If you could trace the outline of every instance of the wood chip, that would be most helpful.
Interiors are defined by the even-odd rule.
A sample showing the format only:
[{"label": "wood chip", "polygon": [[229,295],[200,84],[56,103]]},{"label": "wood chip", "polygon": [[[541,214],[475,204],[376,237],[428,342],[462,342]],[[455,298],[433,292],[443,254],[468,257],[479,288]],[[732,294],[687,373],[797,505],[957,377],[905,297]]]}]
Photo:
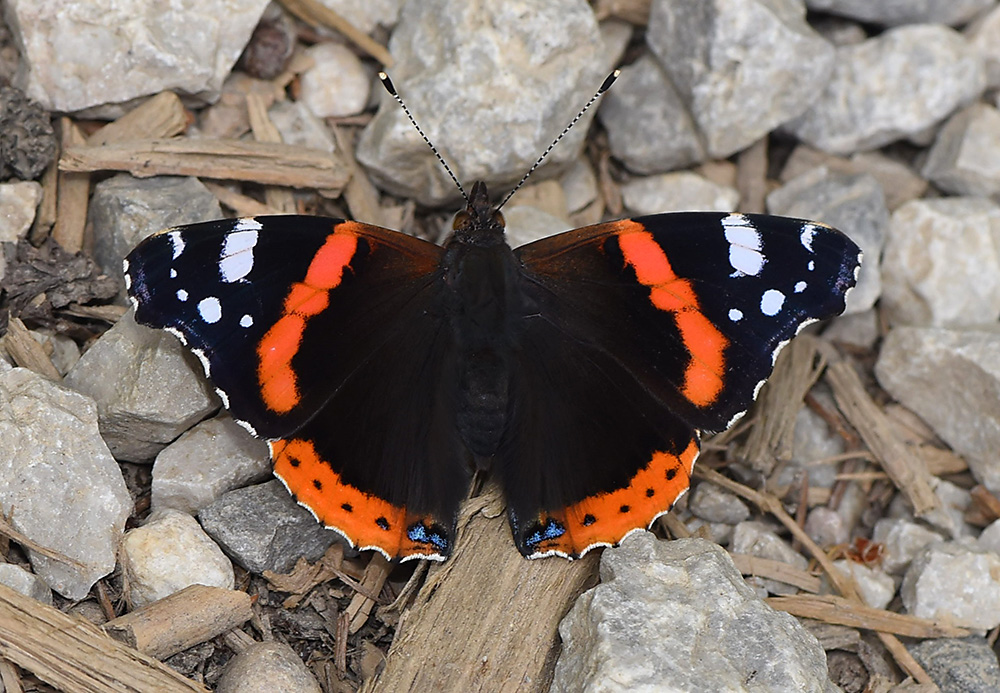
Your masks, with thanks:
[{"label": "wood chip", "polygon": [[781,561],[765,559],[750,555],[729,553],[740,574],[776,580],[811,593],[818,593],[821,588],[821,581],[819,577]]},{"label": "wood chip", "polygon": [[765,197],[767,192],[768,138],[764,137],[738,154],[736,186],[740,194],[740,210],[747,213],[765,213]]},{"label": "wood chip", "polygon": [[757,405],[757,417],[740,455],[748,461],[753,468],[765,474],[769,474],[778,460],[789,460],[792,456],[795,422],[806,395],[821,373],[825,365],[825,359],[819,357],[816,339],[807,335],[800,335],[781,352],[773,372]]},{"label": "wood chip", "polygon": [[[78,253],[83,249],[83,245],[89,199],[90,176],[88,171],[66,171],[61,166],[57,186],[58,190],[56,220],[52,230],[52,237],[67,253]],[[75,123],[65,116],[60,119],[63,153],[86,142],[84,136]]]},{"label": "wood chip", "polygon": [[57,218],[58,192],[58,184],[60,175],[57,162],[53,161],[46,170],[41,179],[42,191],[42,196],[28,237],[30,242],[35,246],[40,245],[49,234],[55,223]]},{"label": "wood chip", "polygon": [[925,468],[921,457],[911,454],[904,443],[896,435],[893,426],[865,390],[860,378],[849,362],[842,360],[828,366],[826,377],[833,390],[834,398],[843,414],[858,432],[880,465],[913,508],[915,515],[922,516],[939,507],[939,502],[932,489],[932,478]]},{"label": "wood chip", "polygon": [[389,220],[380,205],[380,195],[378,190],[364,171],[356,162],[353,139],[350,134],[340,127],[335,126],[332,128],[337,148],[346,163],[351,175],[344,191],[344,198],[353,220],[396,229],[400,227],[391,226],[394,220]]},{"label": "wood chip", "polygon": [[88,145],[100,145],[131,140],[172,137],[185,131],[188,125],[187,114],[178,96],[172,92],[164,91],[150,98],[124,115],[102,127],[91,135],[87,140]]},{"label": "wood chip", "polygon": [[[246,95],[246,103],[250,125],[255,139],[260,142],[283,143],[282,138],[277,128],[270,119],[268,113],[268,103],[261,95],[251,92]],[[297,212],[295,199],[291,191],[287,188],[270,186],[265,189],[265,198],[268,206],[277,209],[282,213],[291,214]]]},{"label": "wood chip", "polygon": [[765,600],[770,606],[799,617],[810,618],[828,623],[916,638],[962,638],[971,634],[968,630],[952,626],[936,620],[925,619],[875,608],[833,595],[797,595],[785,597],[772,597]]},{"label": "wood chip", "polygon": [[211,639],[252,619],[251,598],[246,592],[194,584],[160,600],[110,621],[104,625],[105,631],[145,654],[162,659]]},{"label": "wood chip", "polygon": [[380,592],[391,570],[391,566],[384,557],[376,552],[367,566],[360,588],[355,594],[345,611],[349,620],[349,633],[353,634],[359,630],[367,620],[376,602],[375,598]]},{"label": "wood chip", "polygon": [[514,548],[497,488],[490,488],[485,494],[463,505],[455,551],[447,562],[433,566],[413,605],[401,617],[383,672],[362,687],[364,692],[515,690],[525,693],[549,691],[554,663],[552,651],[558,642],[557,625],[577,597],[596,575],[599,550],[577,561],[551,560],[526,561]]},{"label": "wood chip", "polygon": [[620,19],[636,26],[643,27],[647,25],[651,7],[651,0],[596,0],[594,7],[594,14],[600,22],[606,19]]},{"label": "wood chip", "polygon": [[387,49],[366,34],[362,32],[342,16],[317,0],[280,0],[280,4],[292,14],[309,24],[326,26],[335,30],[348,39],[363,51],[387,68],[393,67],[393,60]]},{"label": "wood chip", "polygon": [[115,640],[87,621],[69,616],[54,608],[20,594],[4,585],[0,585],[0,656],[10,661],[60,690],[93,693],[145,693],[157,691],[208,693],[207,688],[186,678],[153,658]]},{"label": "wood chip", "polygon": [[233,140],[177,138],[128,141],[99,147],[86,145],[68,147],[59,162],[61,171],[74,172],[108,170],[127,171],[138,177],[149,177],[157,175],[187,175],[226,180],[237,180],[301,188],[315,188],[326,194],[337,196],[347,182],[348,171],[335,154],[294,145]]},{"label": "wood chip", "polygon": [[224,185],[208,181],[203,181],[205,186],[219,201],[223,205],[231,209],[239,216],[257,216],[282,214],[283,212],[253,198],[234,191]]},{"label": "wood chip", "polygon": [[41,344],[34,338],[21,320],[11,315],[8,321],[8,331],[0,341],[7,352],[18,366],[27,368],[55,382],[61,381],[62,377]]}]

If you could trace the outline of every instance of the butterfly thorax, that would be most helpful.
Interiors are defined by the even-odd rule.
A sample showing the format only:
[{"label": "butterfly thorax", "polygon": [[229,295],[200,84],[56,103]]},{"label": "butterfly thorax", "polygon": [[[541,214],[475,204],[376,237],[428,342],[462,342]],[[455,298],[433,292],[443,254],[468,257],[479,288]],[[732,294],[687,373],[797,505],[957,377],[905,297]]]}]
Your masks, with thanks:
[{"label": "butterfly thorax", "polygon": [[473,189],[468,209],[456,218],[455,233],[447,244],[443,264],[445,279],[445,305],[456,349],[456,363],[458,388],[457,427],[466,446],[480,458],[488,458],[497,451],[507,423],[512,356],[518,318],[524,314],[524,300],[520,290],[521,266],[505,240],[502,216],[490,208],[484,183],[477,183]]}]

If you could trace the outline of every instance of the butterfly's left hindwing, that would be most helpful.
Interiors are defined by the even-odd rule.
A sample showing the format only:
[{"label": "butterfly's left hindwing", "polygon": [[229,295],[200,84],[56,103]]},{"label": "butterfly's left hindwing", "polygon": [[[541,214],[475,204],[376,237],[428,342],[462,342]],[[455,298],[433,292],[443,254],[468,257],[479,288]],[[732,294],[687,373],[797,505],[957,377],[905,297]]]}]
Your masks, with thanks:
[{"label": "butterfly's left hindwing", "polygon": [[356,222],[301,216],[277,216],[203,223],[168,230],[145,239],[125,260],[125,275],[137,322],[174,332],[199,358],[234,416],[270,442],[276,472],[292,493],[322,521],[364,548],[376,548],[390,558],[417,556],[443,557],[450,553],[458,504],[469,482],[459,438],[447,422],[454,419],[454,383],[446,322],[437,312],[441,247],[402,234]]}]

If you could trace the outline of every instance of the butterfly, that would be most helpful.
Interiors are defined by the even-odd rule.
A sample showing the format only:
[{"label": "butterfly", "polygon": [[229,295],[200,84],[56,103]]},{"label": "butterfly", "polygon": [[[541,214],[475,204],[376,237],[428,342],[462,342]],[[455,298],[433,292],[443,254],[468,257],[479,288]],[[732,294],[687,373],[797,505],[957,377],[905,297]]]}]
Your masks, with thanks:
[{"label": "butterfly", "polygon": [[390,559],[446,559],[455,545],[457,513],[477,471],[493,474],[503,490],[514,543],[525,557],[579,557],[598,546],[614,546],[630,533],[648,527],[688,489],[702,431],[722,431],[744,412],[769,374],[779,349],[806,324],[841,313],[860,266],[861,252],[845,234],[820,223],[763,215],[697,212],[652,215],[582,227],[513,249],[505,242],[503,217],[477,182],[443,246],[376,226],[347,220],[293,215],[222,220],[167,229],[142,241],[124,260],[126,285],[139,323],[173,332],[199,359],[231,415],[269,443],[275,472],[298,502],[360,549],[375,549]]}]

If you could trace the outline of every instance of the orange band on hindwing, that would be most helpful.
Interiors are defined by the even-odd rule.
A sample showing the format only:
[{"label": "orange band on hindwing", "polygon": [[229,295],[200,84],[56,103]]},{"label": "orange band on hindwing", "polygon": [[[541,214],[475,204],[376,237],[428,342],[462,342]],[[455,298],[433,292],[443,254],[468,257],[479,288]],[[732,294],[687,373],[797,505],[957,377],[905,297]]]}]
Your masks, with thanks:
[{"label": "orange band on hindwing", "polygon": [[258,366],[257,374],[263,401],[268,410],[283,414],[287,413],[300,403],[301,396],[297,377],[291,362],[300,349],[306,325],[309,319],[326,309],[329,304],[329,292],[340,285],[344,274],[357,250],[358,236],[352,231],[353,222],[344,222],[336,225],[309,265],[304,280],[293,284],[284,302],[282,315],[267,332],[257,346]]},{"label": "orange band on hindwing", "polygon": [[676,275],[662,247],[642,225],[634,222],[622,221],[617,238],[626,263],[633,268],[640,283],[650,288],[650,300],[657,309],[673,313],[678,332],[690,358],[685,370],[681,393],[696,406],[705,407],[714,403],[723,389],[725,369],[725,350],[730,342],[701,311],[696,293],[690,281]]}]

